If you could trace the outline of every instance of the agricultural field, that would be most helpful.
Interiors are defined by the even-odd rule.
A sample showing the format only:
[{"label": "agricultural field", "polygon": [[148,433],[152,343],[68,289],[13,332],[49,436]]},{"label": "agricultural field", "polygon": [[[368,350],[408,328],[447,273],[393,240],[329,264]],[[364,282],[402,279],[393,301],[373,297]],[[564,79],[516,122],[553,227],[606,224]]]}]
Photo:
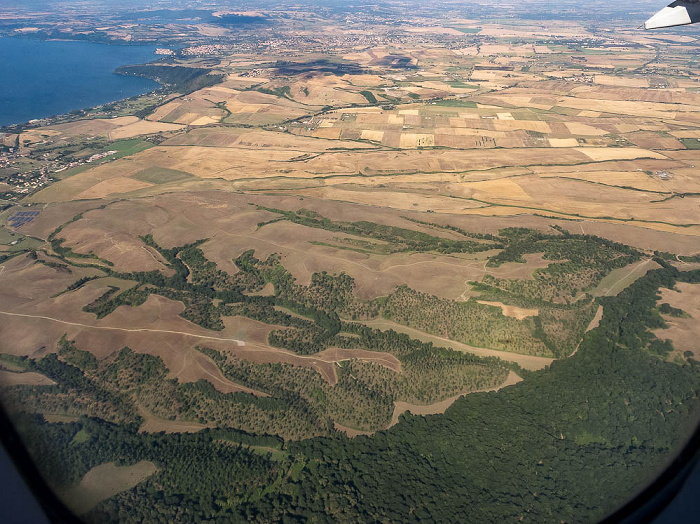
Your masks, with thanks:
[{"label": "agricultural field", "polygon": [[[577,19],[494,19],[479,7],[466,19],[443,7],[404,9],[386,25],[363,13],[353,24],[341,8],[226,14],[154,11],[148,15],[160,42],[182,50],[131,72],[169,80],[160,91],[38,124],[18,126],[0,132],[0,293],[0,399],[37,458],[47,458],[46,478],[86,522],[144,521],[321,521],[329,511],[338,520],[365,522],[453,521],[469,510],[476,522],[592,521],[623,502],[672,457],[688,426],[698,416],[700,297],[700,39],[673,33],[650,33]],[[129,23],[113,27],[108,16],[101,39],[143,38]],[[502,493],[503,478],[530,510],[483,494]],[[532,493],[567,493],[567,497],[532,497]]]},{"label": "agricultural field", "polygon": [[131,466],[118,466],[113,463],[106,463],[91,469],[81,480],[79,484],[60,495],[77,515],[82,515],[104,500],[133,487],[155,473],[157,469],[152,462],[143,461]]},{"label": "agricultural field", "polygon": [[660,339],[671,340],[680,359],[680,354],[687,358],[689,351],[696,358],[699,352],[698,343],[696,338],[695,327],[700,316],[700,301],[696,291],[691,285],[679,284],[674,290],[666,289],[661,293],[659,301],[659,310],[667,325],[655,332]]}]

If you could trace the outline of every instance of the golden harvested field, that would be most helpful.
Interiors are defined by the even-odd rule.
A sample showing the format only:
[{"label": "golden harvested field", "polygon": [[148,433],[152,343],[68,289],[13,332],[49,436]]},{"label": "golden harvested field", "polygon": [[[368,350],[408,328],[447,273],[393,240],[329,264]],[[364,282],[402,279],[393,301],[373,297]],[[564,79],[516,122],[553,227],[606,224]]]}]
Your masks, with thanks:
[{"label": "golden harvested field", "polygon": [[287,150],[302,153],[314,153],[341,148],[364,149],[372,146],[354,142],[301,137],[285,133],[253,130],[242,128],[234,128],[209,127],[205,128],[194,129],[188,133],[175,136],[163,144],[167,146],[200,146],[212,148],[237,148],[273,150]]},{"label": "golden harvested field", "polygon": [[577,147],[579,144],[578,140],[574,138],[549,138],[549,143],[551,147],[557,147],[555,148],[563,147],[561,148],[568,147]]},{"label": "golden harvested field", "polygon": [[655,335],[662,340],[669,339],[680,352],[691,351],[696,359],[700,358],[700,323],[700,297],[697,284],[677,283],[675,290],[661,289],[661,297],[657,304],[666,303],[675,308],[682,310],[687,316],[680,318],[664,315],[665,320],[669,326],[668,328],[654,331]]},{"label": "golden harvested field", "polygon": [[118,178],[102,181],[75,196],[75,200],[84,200],[99,199],[107,197],[111,195],[118,195],[128,193],[150,187],[154,184],[149,183],[124,177],[118,177]]},{"label": "golden harvested field", "polygon": [[598,162],[602,161],[619,160],[650,159],[666,159],[664,155],[639,148],[592,148],[578,148],[576,149],[587,156],[592,160]]},{"label": "golden harvested field", "polygon": [[300,190],[296,193],[325,200],[349,202],[384,208],[425,212],[429,210],[441,213],[458,213],[462,210],[484,207],[479,202],[471,201],[430,193],[424,194],[408,191],[404,192],[365,188],[349,188],[333,186],[314,189]]},{"label": "golden harvested field", "polygon": [[566,126],[571,134],[574,135],[600,136],[608,134],[609,132],[603,129],[600,129],[586,124],[575,122],[565,123]]},{"label": "golden harvested field", "polygon": [[61,138],[68,138],[80,136],[103,136],[111,140],[118,140],[131,138],[141,135],[178,131],[183,129],[183,125],[147,121],[134,117],[117,117],[119,118],[87,120],[41,128],[24,132],[21,136],[21,141],[40,142],[48,138],[56,139]]},{"label": "golden harvested field", "polygon": [[[472,57],[468,47],[458,52],[436,46],[404,50],[407,57],[429,61],[410,72],[385,72],[379,65],[397,54],[384,46],[344,57],[365,65],[367,72],[337,75],[314,72],[280,75],[272,68],[256,80],[232,72],[222,84],[167,101],[145,121],[127,117],[93,123],[104,131],[180,120],[196,126],[183,133],[173,130],[166,141],[141,153],[87,170],[55,184],[31,197],[38,202],[141,197],[167,192],[209,188],[224,190],[283,190],[314,197],[410,211],[491,216],[531,214],[611,222],[632,221],[645,228],[696,235],[698,221],[694,200],[667,199],[676,194],[698,193],[699,183],[693,167],[700,159],[680,141],[700,133],[699,95],[678,88],[648,89],[648,81],[637,74],[597,73],[591,84],[573,81],[581,70],[546,71],[558,79],[529,72],[515,74],[518,56],[533,56],[546,51],[529,45],[491,43],[481,46],[479,57]],[[589,63],[625,67],[647,57],[648,50],[610,47],[585,56]],[[444,68],[458,58],[479,66],[470,78],[454,79]],[[369,94],[404,93],[398,104],[367,105]],[[44,134],[85,132],[93,120],[43,130]],[[547,183],[533,178],[508,179],[508,168],[555,179]],[[407,94],[430,92],[449,99],[439,101],[407,100]],[[521,74],[527,78],[516,86],[483,92],[494,82],[519,80]],[[580,34],[580,26],[556,26],[557,34]],[[154,168],[162,170],[156,183],[140,174]],[[43,136],[32,130],[26,136],[36,141]],[[485,26],[483,35],[499,27]],[[663,179],[654,173],[670,171]],[[229,126],[237,122],[253,128]],[[482,58],[495,57],[493,65]]]},{"label": "golden harvested field", "polygon": [[[82,198],[81,194],[108,180],[114,185],[117,178],[130,177],[152,166],[178,170],[206,179],[221,179],[231,181],[272,178],[278,181],[324,179],[330,176],[347,177],[359,174],[381,176],[396,174],[416,174],[415,180],[420,181],[420,173],[463,172],[521,165],[539,165],[545,157],[545,164],[579,164],[591,161],[588,152],[575,149],[533,149],[498,151],[489,150],[445,151],[441,150],[384,152],[367,151],[359,154],[344,152],[328,152],[308,156],[292,150],[275,150],[267,151],[238,148],[210,148],[198,146],[158,146],[128,158],[102,165],[56,183],[32,197],[36,201],[64,201]],[[648,157],[655,155],[639,150],[630,150],[616,154],[598,153],[606,159]],[[111,194],[107,183],[102,191]]]},{"label": "golden harvested field", "polygon": [[102,464],[91,469],[83,478],[78,485],[63,491],[59,491],[59,496],[75,514],[80,515],[86,513],[100,502],[137,485],[155,473],[158,469],[152,462],[142,461],[130,466],[117,466],[113,463]]}]

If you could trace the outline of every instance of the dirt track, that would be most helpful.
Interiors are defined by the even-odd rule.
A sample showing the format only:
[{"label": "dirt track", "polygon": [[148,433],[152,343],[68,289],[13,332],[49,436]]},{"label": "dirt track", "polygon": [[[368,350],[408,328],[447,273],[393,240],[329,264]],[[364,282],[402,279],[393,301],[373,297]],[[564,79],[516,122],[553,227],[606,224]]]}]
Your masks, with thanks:
[{"label": "dirt track", "polygon": [[140,332],[157,333],[178,334],[196,338],[221,341],[234,342],[241,346],[245,345],[245,342],[237,339],[226,339],[219,337],[200,335],[178,331],[141,328],[134,329],[114,327],[104,326],[97,326],[73,322],[45,316],[24,314],[0,311],[0,315],[39,319],[46,320],[63,324],[91,329],[119,331],[131,333]]}]

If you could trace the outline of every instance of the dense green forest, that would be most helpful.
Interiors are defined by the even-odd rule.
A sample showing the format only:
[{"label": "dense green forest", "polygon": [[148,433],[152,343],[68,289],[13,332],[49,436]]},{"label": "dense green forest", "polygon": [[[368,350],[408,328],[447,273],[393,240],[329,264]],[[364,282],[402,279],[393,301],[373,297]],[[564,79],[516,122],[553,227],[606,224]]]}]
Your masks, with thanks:
[{"label": "dense green forest", "polygon": [[155,81],[161,84],[163,88],[169,91],[174,91],[183,94],[189,94],[197,90],[220,83],[223,79],[223,75],[212,72],[210,69],[179,66],[147,64],[141,65],[130,65],[118,67],[115,71],[116,74],[136,76],[147,78]]},{"label": "dense green forest", "polygon": [[[529,375],[524,382],[497,392],[472,394],[458,400],[443,416],[403,416],[398,425],[369,437],[348,438],[337,435],[284,443],[271,437],[226,430],[207,430],[190,435],[140,434],[136,423],[115,424],[95,417],[71,423],[46,423],[40,415],[14,414],[29,449],[53,486],[74,485],[90,468],[111,460],[125,465],[148,459],[159,466],[158,472],[134,488],[101,503],[84,517],[89,522],[172,522],[181,520],[227,522],[591,522],[605,515],[646,484],[683,444],[699,415],[700,364],[691,358],[681,365],[663,360],[664,348],[650,330],[665,325],[657,306],[659,288],[672,288],[678,282],[700,283],[700,271],[681,273],[671,266],[652,271],[615,297],[601,298],[605,313],[599,327],[586,334],[577,354]],[[109,366],[100,367],[105,391],[143,386],[164,372],[160,364],[124,349]],[[73,363],[47,357],[32,364],[11,359],[14,366],[36,369],[61,381],[61,373],[54,372],[58,362],[75,370],[66,374],[74,388],[95,364],[64,340],[60,357]],[[234,364],[207,350],[230,375]],[[252,381],[265,374],[261,369],[248,377]],[[194,384],[189,388],[207,390],[206,386]]]}]

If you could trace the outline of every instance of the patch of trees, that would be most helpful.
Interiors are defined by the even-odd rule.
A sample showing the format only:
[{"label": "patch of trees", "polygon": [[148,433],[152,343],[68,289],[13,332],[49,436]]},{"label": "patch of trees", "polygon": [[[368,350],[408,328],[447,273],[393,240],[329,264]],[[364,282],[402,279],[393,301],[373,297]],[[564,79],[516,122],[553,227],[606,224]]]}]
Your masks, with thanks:
[{"label": "patch of trees", "polygon": [[116,294],[119,288],[114,286],[109,286],[109,289],[102,295],[94,301],[83,307],[83,311],[93,313],[99,318],[103,318],[111,313],[118,307],[122,305],[135,306],[142,305],[148,298],[148,292],[137,287],[131,288],[121,293]]},{"label": "patch of trees", "polygon": [[137,353],[125,346],[111,362],[106,362],[100,373],[100,378],[116,390],[123,391],[128,391],[133,389],[155,379],[163,379],[167,373],[167,369],[160,358],[150,355]]},{"label": "patch of trees", "polygon": [[304,423],[297,428],[288,428],[281,434],[289,438],[308,438],[313,436],[333,434],[333,422],[364,430],[376,430],[386,426],[390,421],[393,410],[393,399],[338,369],[338,382],[332,386],[322,378],[318,372],[312,369],[282,363],[270,364],[256,364],[227,354],[225,362],[220,367],[223,374],[232,380],[286,401],[290,410],[298,412]]},{"label": "patch of trees", "polygon": [[[446,239],[411,230],[362,222],[348,223],[334,222],[309,210],[294,212],[270,210],[298,223],[359,234],[420,249],[471,249],[472,244],[482,249],[492,249],[496,239],[508,248],[519,245],[530,252],[544,252],[546,257],[564,261],[537,272],[535,280],[508,280],[487,276],[475,286],[487,296],[508,304],[535,304],[541,312],[540,318],[521,321],[504,316],[494,308],[481,305],[472,300],[462,303],[436,298],[401,286],[388,299],[367,301],[355,298],[355,280],[347,274],[333,275],[323,272],[313,274],[309,286],[300,286],[282,264],[277,254],[260,261],[250,249],[233,261],[240,270],[234,275],[227,274],[206,258],[199,247],[205,239],[181,247],[161,248],[149,234],[141,238],[145,244],[158,251],[174,273],[168,277],[160,271],[120,273],[107,269],[108,275],[127,280],[135,280],[139,285],[118,295],[109,291],[85,309],[103,317],[122,304],[139,305],[152,293],[182,302],[185,308],[181,315],[192,322],[212,330],[222,330],[224,316],[242,315],[262,322],[293,328],[272,331],[269,343],[302,354],[313,354],[332,346],[355,347],[353,342],[340,335],[340,317],[356,320],[376,318],[379,314],[430,333],[478,346],[543,355],[568,355],[575,349],[596,309],[588,298],[571,305],[550,302],[564,292],[569,296],[578,288],[600,279],[610,267],[626,265],[635,252],[631,248],[593,237],[566,234],[548,235],[537,231],[514,228],[502,230],[500,236],[471,234],[456,227],[424,223],[432,227],[447,229],[476,240],[463,241]],[[273,284],[274,296],[250,296],[267,284]]]},{"label": "patch of trees", "polygon": [[26,370],[43,374],[57,383],[51,386],[14,386],[3,389],[3,403],[12,411],[46,412],[59,414],[96,416],[106,420],[117,422],[130,422],[138,419],[133,403],[126,395],[106,387],[93,377],[86,374],[78,365],[91,369],[93,363],[90,358],[76,350],[67,341],[61,349],[63,361],[54,353],[37,360],[26,359]]},{"label": "patch of trees", "polygon": [[68,340],[64,334],[59,341],[58,354],[64,361],[76,367],[82,371],[95,371],[98,366],[98,362],[95,356],[91,353],[87,351],[77,349],[73,342]]},{"label": "patch of trees", "polygon": [[50,268],[54,269],[58,272],[72,273],[72,269],[66,264],[38,258],[35,258],[36,262]]},{"label": "patch of trees", "polygon": [[[258,397],[245,393],[221,393],[205,380],[181,384],[175,379],[167,379],[167,369],[159,357],[137,353],[127,347],[99,362],[89,353],[78,349],[64,337],[60,343],[59,358],[53,353],[39,360],[3,358],[10,367],[42,373],[56,382],[55,386],[12,386],[3,389],[3,402],[14,412],[28,411],[66,415],[85,415],[115,422],[141,424],[142,420],[137,407],[144,408],[150,415],[163,420],[193,422],[212,424],[222,428],[235,428],[258,434],[274,434],[289,438],[303,438],[332,432],[332,423],[328,420],[320,421],[314,411],[292,394],[279,397]],[[310,374],[315,375],[321,380],[316,373],[306,370]]]},{"label": "patch of trees", "polygon": [[336,336],[332,343],[334,347],[359,348],[392,354],[401,361],[401,374],[377,364],[352,360],[341,363],[335,368],[339,382],[333,386],[324,381],[315,370],[299,368],[286,364],[254,364],[230,355],[224,355],[214,350],[199,348],[217,363],[223,374],[233,381],[286,400],[293,406],[299,406],[300,411],[313,412],[317,420],[323,420],[325,425],[334,422],[365,430],[373,430],[387,426],[395,400],[424,404],[434,403],[464,392],[497,386],[505,380],[509,367],[501,360],[460,353],[419,341],[393,331],[379,331],[357,324],[342,323],[341,332],[356,336]]},{"label": "patch of trees", "polygon": [[256,91],[281,98],[294,99],[291,95],[291,87],[287,85],[283,86],[275,87],[270,88],[260,87],[255,88]]},{"label": "patch of trees", "polygon": [[664,356],[673,349],[673,345],[668,341],[660,341],[650,330],[661,329],[668,327],[656,306],[659,296],[658,291],[660,287],[672,289],[676,282],[700,283],[700,270],[681,272],[672,267],[668,267],[648,272],[645,278],[640,279],[623,291],[616,297],[603,297],[599,299],[605,310],[605,314],[601,322],[601,327],[609,336],[613,342],[623,347],[634,349],[647,349],[654,353]]},{"label": "patch of trees", "polygon": [[[272,331],[268,337],[269,344],[301,354],[313,354],[334,346],[346,348],[359,347],[356,340],[342,336],[340,315],[350,319],[374,318],[381,312],[386,317],[431,333],[475,345],[520,352],[525,350],[539,354],[569,354],[582,337],[586,318],[593,317],[589,301],[567,314],[552,307],[543,314],[544,322],[530,319],[521,322],[504,316],[494,308],[478,304],[474,301],[459,303],[416,292],[404,286],[399,288],[386,300],[362,301],[354,297],[355,281],[347,274],[333,275],[323,272],[313,274],[309,286],[300,286],[281,263],[279,256],[271,255],[264,261],[256,258],[253,251],[245,251],[234,261],[240,271],[233,277],[205,258],[199,246],[203,241],[168,249],[159,247],[150,235],[142,240],[161,254],[175,273],[168,277],[157,271],[111,275],[137,281],[140,285],[117,295],[115,287],[84,309],[103,317],[121,304],[140,305],[152,292],[183,303],[185,308],[181,315],[192,322],[212,330],[223,330],[222,316],[242,315],[262,322],[292,328]],[[260,289],[267,283],[273,284],[274,296],[251,296],[244,293]]]},{"label": "patch of trees", "polygon": [[551,356],[551,351],[535,333],[535,325],[532,317],[521,321],[503,315],[499,309],[479,304],[473,300],[458,302],[416,291],[404,285],[397,288],[389,297],[382,311],[382,315],[386,318],[431,334],[476,346],[521,353]]},{"label": "patch of trees", "polygon": [[466,237],[495,242],[491,247],[493,249],[502,249],[504,246],[501,239],[498,236],[490,234],[482,234],[468,231],[453,225],[428,222],[405,216],[402,216],[403,219],[414,223],[427,226],[456,232]]},{"label": "patch of trees", "polygon": [[[279,492],[241,509],[253,523],[281,518],[284,510],[289,518],[308,520],[327,518],[341,516],[360,522],[390,521],[394,522],[455,521],[466,517],[476,522],[531,521],[594,521],[604,517],[653,478],[662,464],[670,460],[698,419],[700,372],[696,366],[668,363],[650,354],[641,330],[656,327],[654,294],[660,285],[672,285],[674,279],[698,278],[687,274],[655,273],[618,297],[608,298],[601,327],[588,334],[575,357],[554,363],[550,368],[534,373],[522,384],[496,393],[471,395],[457,401],[443,417],[403,417],[400,425],[369,438],[313,440],[290,444],[289,451],[312,458],[298,480],[281,486]],[[630,328],[637,336],[622,337]]]},{"label": "patch of trees", "polygon": [[87,276],[79,279],[71,284],[67,287],[66,291],[72,291],[80,288],[86,283],[96,279],[100,277],[95,276],[87,277]]},{"label": "patch of trees", "polygon": [[30,364],[30,360],[25,356],[19,356],[8,354],[4,354],[0,353],[0,369],[15,372],[22,372],[27,371]]},{"label": "patch of trees", "polygon": [[687,317],[688,315],[681,309],[670,306],[670,304],[666,303],[662,303],[659,307],[659,311],[663,314],[669,315],[678,318]]},{"label": "patch of trees", "polygon": [[19,255],[21,252],[17,251],[19,252],[14,252],[2,254],[0,254],[0,263],[3,263]]},{"label": "patch of trees", "polygon": [[378,103],[378,102],[375,96],[371,91],[367,90],[362,90],[364,91],[360,91],[360,94],[366,99],[368,103],[373,105]]},{"label": "patch of trees", "polygon": [[86,254],[74,252],[72,249],[64,246],[65,238],[54,238],[56,237],[50,239],[50,243],[53,251],[56,253],[59,258],[68,258],[93,259],[97,260],[111,266],[114,265],[110,262],[100,258],[96,255],[92,253]]},{"label": "patch of trees", "polygon": [[431,235],[419,231],[365,221],[351,222],[334,221],[321,215],[313,210],[302,209],[296,212],[258,206],[259,209],[279,214],[291,222],[314,228],[340,232],[387,242],[393,245],[391,252],[418,251],[434,251],[447,254],[452,253],[470,253],[488,250],[493,247],[481,243],[465,240],[454,240]]},{"label": "patch of trees", "polygon": [[118,67],[115,71],[116,74],[143,77],[157,82],[164,86],[167,90],[180,93],[186,95],[198,90],[220,83],[223,79],[223,75],[214,73],[210,69],[181,66],[171,66],[147,64],[141,65],[130,65]]},{"label": "patch of trees", "polygon": [[553,235],[526,228],[508,228],[500,230],[499,237],[505,246],[503,250],[489,258],[488,266],[497,267],[506,262],[525,262],[524,255],[542,253],[544,259],[553,261],[547,268],[537,269],[534,274],[534,280],[513,280],[499,279],[489,275],[483,280],[485,284],[517,294],[531,297],[541,300],[562,302],[570,300],[583,290],[590,289],[612,270],[621,268],[641,259],[641,253],[632,247],[595,236],[573,234],[558,226],[551,226],[560,233]]},{"label": "patch of trees", "polygon": [[[562,230],[558,235],[550,235],[527,229],[511,228],[502,230],[499,238],[510,247],[535,243],[522,249],[542,251],[553,260],[567,259],[536,273],[536,280],[511,281],[488,276],[475,287],[488,298],[506,303],[538,307],[539,315],[521,321],[505,316],[496,308],[479,304],[473,299],[466,302],[451,301],[415,291],[404,286],[400,287],[385,300],[364,301],[354,298],[355,281],[348,274],[332,275],[325,272],[314,273],[309,286],[300,286],[282,264],[279,256],[271,255],[264,260],[257,259],[252,251],[243,252],[234,262],[240,271],[234,276],[219,270],[213,262],[208,261],[199,247],[204,239],[181,247],[161,248],[150,235],[142,238],[145,243],[159,252],[175,272],[169,277],[158,271],[111,275],[138,281],[141,285],[114,296],[116,290],[112,290],[85,308],[102,317],[122,304],[139,305],[153,292],[184,303],[182,317],[214,331],[223,329],[222,316],[242,315],[263,322],[287,327],[270,332],[268,341],[272,345],[305,355],[317,353],[330,347],[355,348],[365,343],[342,335],[341,314],[346,318],[372,318],[380,314],[397,322],[440,336],[482,347],[541,355],[567,356],[577,347],[597,307],[589,298],[571,304],[556,304],[542,297],[542,289],[551,289],[558,293],[577,279],[587,282],[601,278],[602,274],[613,266],[624,266],[637,255],[635,249],[594,237],[570,234]],[[303,210],[292,215],[302,221],[311,220],[324,224],[333,222],[313,212]],[[258,290],[268,283],[274,284],[274,296],[251,296],[245,293]],[[654,342],[653,348],[659,355],[670,350],[667,342]],[[468,232],[449,227],[464,236]],[[482,234],[481,242],[493,240]],[[536,295],[528,286],[539,289]]]}]

